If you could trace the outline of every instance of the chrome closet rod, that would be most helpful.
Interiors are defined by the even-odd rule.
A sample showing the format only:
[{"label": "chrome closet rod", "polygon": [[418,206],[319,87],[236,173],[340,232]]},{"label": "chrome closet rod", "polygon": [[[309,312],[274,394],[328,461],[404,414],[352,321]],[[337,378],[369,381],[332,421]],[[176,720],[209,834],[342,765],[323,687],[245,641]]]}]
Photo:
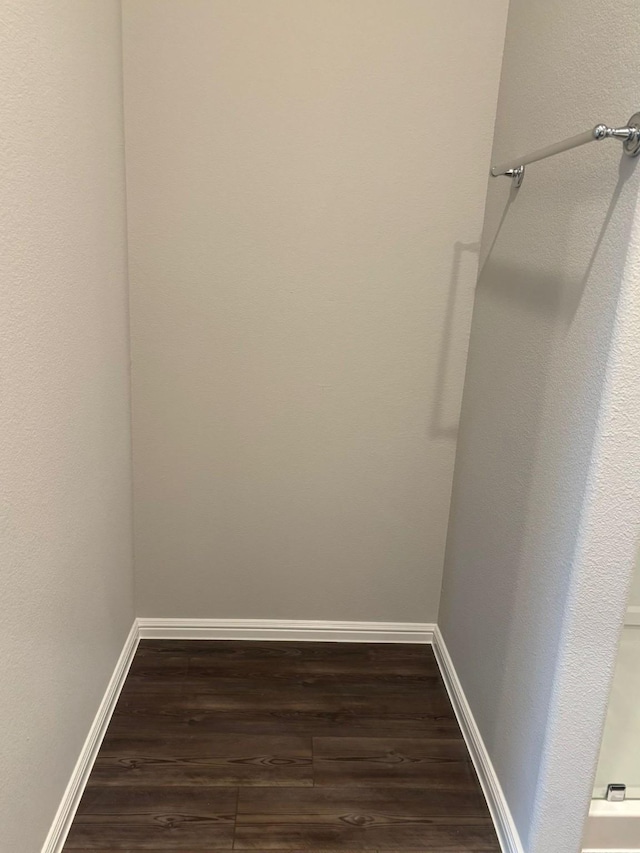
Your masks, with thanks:
[{"label": "chrome closet rod", "polygon": [[608,126],[604,124],[598,124],[594,128],[564,140],[540,149],[518,158],[514,158],[504,163],[492,166],[491,175],[495,177],[505,175],[513,178],[515,187],[521,186],[525,166],[594,141],[612,138],[622,140],[624,152],[629,156],[637,156],[640,152],[640,113],[636,113],[629,120],[627,126],[618,128]]}]

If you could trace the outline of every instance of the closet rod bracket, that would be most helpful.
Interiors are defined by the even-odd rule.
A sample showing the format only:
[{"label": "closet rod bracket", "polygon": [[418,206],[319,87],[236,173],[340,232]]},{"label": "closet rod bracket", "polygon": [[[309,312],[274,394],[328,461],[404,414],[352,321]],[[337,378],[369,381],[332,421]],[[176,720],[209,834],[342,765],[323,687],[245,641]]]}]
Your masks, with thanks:
[{"label": "closet rod bracket", "polygon": [[640,153],[640,111],[631,116],[628,122],[628,128],[631,132],[626,139],[623,139],[623,147],[624,153],[631,157],[637,157]]},{"label": "closet rod bracket", "polygon": [[525,167],[526,166],[522,165],[508,170],[504,173],[507,176],[512,178],[512,184],[514,189],[518,189],[521,185],[523,181],[525,172]]}]

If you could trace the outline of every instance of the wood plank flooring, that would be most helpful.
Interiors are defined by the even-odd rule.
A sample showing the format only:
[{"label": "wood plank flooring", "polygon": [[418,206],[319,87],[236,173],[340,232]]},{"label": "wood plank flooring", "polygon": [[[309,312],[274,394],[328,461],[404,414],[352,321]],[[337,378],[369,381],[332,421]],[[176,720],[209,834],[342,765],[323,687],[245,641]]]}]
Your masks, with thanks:
[{"label": "wood plank flooring", "polygon": [[141,641],[64,849],[65,853],[183,853],[246,851],[379,853],[499,853],[500,848],[470,759],[430,648],[422,645],[199,641]]}]

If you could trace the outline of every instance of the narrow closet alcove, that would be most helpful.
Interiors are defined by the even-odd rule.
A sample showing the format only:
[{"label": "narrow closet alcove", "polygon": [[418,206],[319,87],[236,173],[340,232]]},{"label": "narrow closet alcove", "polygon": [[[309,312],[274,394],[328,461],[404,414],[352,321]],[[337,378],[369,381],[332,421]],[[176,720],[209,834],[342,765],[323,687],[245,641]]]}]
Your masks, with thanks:
[{"label": "narrow closet alcove", "polygon": [[[637,75],[640,11],[633,0],[606,5],[588,0],[0,0],[0,278],[5,299],[0,316],[0,490],[3,504],[0,711],[0,852],[12,853],[228,853],[245,850],[303,853],[571,853],[619,848],[623,821],[636,833],[635,785],[626,763],[608,763],[621,690],[613,675],[619,643],[628,664],[628,593],[638,546],[640,509],[640,221]],[[591,802],[594,780],[598,798],[625,790],[626,803]]]}]

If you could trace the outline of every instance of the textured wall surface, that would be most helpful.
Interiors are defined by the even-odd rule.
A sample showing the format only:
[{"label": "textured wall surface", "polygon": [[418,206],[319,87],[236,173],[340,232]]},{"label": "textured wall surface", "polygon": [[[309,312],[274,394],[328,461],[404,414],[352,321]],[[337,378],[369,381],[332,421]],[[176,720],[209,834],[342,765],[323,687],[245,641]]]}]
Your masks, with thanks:
[{"label": "textured wall surface", "polygon": [[[125,98],[133,348],[135,513],[138,605],[140,615],[405,620],[431,620],[437,613],[458,417],[506,13],[506,0],[400,0],[396,2],[263,0],[124,0]],[[438,132],[463,118],[471,129],[453,142]]]},{"label": "textured wall surface", "polygon": [[42,846],[133,619],[129,400],[120,21],[118,0],[4,0],[0,7],[0,274],[2,285],[0,320],[0,480],[2,484],[0,634],[2,673],[0,680],[0,850],[7,853],[36,853]]},{"label": "textured wall surface", "polygon": [[[640,514],[639,349],[640,332],[637,200],[640,171],[612,141],[583,148],[528,167],[523,187],[514,195],[506,178],[490,182],[462,412],[440,618],[441,627],[512,810],[528,853],[576,853],[589,797],[617,638],[634,559]],[[494,160],[499,161],[576,133],[602,120],[621,125],[639,107],[637,80],[626,72],[635,61],[640,30],[640,10],[632,0],[605,6],[595,0],[511,1],[495,133]],[[603,44],[607,44],[607,62],[592,62]]]}]

